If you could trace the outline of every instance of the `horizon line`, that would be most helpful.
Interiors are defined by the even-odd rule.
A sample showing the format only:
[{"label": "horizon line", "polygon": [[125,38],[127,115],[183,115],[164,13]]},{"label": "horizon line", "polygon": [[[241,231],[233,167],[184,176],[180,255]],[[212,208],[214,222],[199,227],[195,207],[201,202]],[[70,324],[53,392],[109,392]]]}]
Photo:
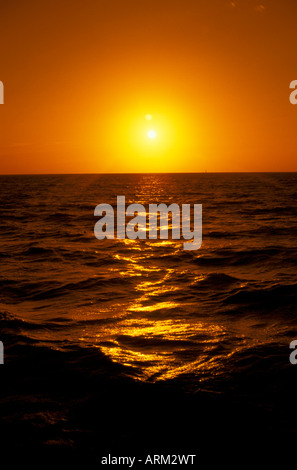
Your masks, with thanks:
[{"label": "horizon line", "polygon": [[297,173],[297,170],[291,171],[293,170],[286,171],[282,170],[280,171],[197,171],[163,172],[87,172],[79,173],[81,172],[73,173],[0,173],[0,176],[62,176],[69,175],[67,176],[84,175],[147,175],[162,175],[185,174],[274,174],[285,173],[283,174],[292,173]]}]

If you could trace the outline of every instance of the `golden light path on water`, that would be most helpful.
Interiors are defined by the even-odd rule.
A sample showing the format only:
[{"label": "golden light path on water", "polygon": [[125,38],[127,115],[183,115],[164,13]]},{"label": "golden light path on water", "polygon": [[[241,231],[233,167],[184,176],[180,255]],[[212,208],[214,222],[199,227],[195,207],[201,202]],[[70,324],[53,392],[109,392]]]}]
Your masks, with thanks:
[{"label": "golden light path on water", "polygon": [[[205,334],[205,324],[195,325],[195,329],[188,323],[182,321],[178,322],[174,320],[162,320],[148,324],[147,320],[139,321],[139,325],[135,327],[135,321],[131,320],[122,325],[122,334],[127,334],[131,337],[135,337],[146,340],[159,337],[166,340],[166,350],[161,347],[156,346],[155,342],[151,347],[145,346],[146,352],[134,350],[133,344],[128,350],[120,346],[110,349],[102,347],[103,351],[115,361],[130,366],[143,364],[143,375],[147,378],[163,378],[161,379],[173,378],[182,373],[190,372],[201,367],[212,369],[216,366],[210,363],[206,365],[206,361],[207,354],[197,355],[197,360],[186,363],[178,360],[172,352],[173,349],[176,352],[186,351],[187,347],[178,344],[184,336],[186,329],[188,334],[200,331]],[[206,342],[204,351],[211,350],[213,346],[213,332],[208,330],[210,337]],[[170,340],[175,343],[170,349]],[[220,327],[215,327],[218,331]]]},{"label": "golden light path on water", "polygon": [[[125,304],[114,304],[101,313],[106,317],[111,314],[116,316],[117,321],[103,325],[96,332],[86,329],[84,335],[79,338],[83,342],[94,341],[107,356],[116,362],[134,369],[141,380],[153,380],[173,378],[183,373],[187,373],[202,368],[209,371],[217,368],[216,361],[208,356],[225,333],[221,325],[196,319],[192,320],[184,316],[183,312],[188,303],[180,300],[159,300],[163,295],[167,299],[172,293],[179,294],[182,299],[183,285],[178,286],[174,280],[175,272],[175,267],[165,267],[148,260],[154,253],[147,242],[145,251],[139,249],[139,245],[132,240],[122,240],[123,245],[129,245],[130,256],[127,256],[127,249],[123,255],[117,253],[113,257],[127,263],[125,270],[114,270],[120,274],[124,283],[127,278],[139,279],[135,286],[135,298]],[[181,250],[180,244],[170,241],[153,241],[155,245],[171,247],[175,251]],[[192,338],[199,336],[199,343]]]},{"label": "golden light path on water", "polygon": [[[132,239],[118,241],[123,245],[113,255],[116,260],[123,264],[124,268],[109,268],[108,277],[121,277],[124,284],[131,280],[134,284],[131,301],[115,302],[100,309],[100,318],[112,318],[116,320],[105,324],[99,328],[87,329],[79,339],[83,342],[90,342],[96,345],[113,361],[129,367],[133,376],[143,380],[153,381],[178,377],[179,375],[193,373],[199,375],[199,382],[210,376],[215,377],[224,373],[232,355],[267,341],[267,336],[273,336],[273,331],[268,331],[264,328],[255,330],[254,319],[244,317],[232,322],[214,314],[212,300],[200,302],[198,298],[185,295],[185,291],[205,280],[208,274],[200,270],[198,263],[194,269],[192,264],[182,268],[177,260],[183,249],[180,241],[166,240],[157,240],[138,243]],[[157,199],[162,200],[165,196],[163,187],[159,185],[157,177],[149,174],[140,186],[137,202],[145,205],[147,200]],[[183,279],[187,280],[185,286]]]},{"label": "golden light path on water", "polygon": [[[155,381],[175,378],[182,374],[199,374],[199,381],[203,382],[204,378],[215,377],[223,374],[227,363],[231,356],[251,345],[251,338],[246,338],[247,332],[254,330],[248,319],[236,323],[236,328],[225,322],[219,321],[217,316],[205,315],[191,317],[185,313],[189,309],[200,311],[197,302],[183,300],[184,286],[176,284],[174,268],[149,262],[151,249],[147,243],[146,252],[130,240],[122,240],[124,245],[130,245],[130,256],[117,254],[114,256],[128,263],[127,269],[120,271],[123,281],[129,277],[139,279],[135,287],[136,297],[126,304],[115,304],[101,312],[104,316],[115,315],[117,321],[101,326],[98,331],[90,330],[79,340],[94,343],[114,362],[130,367],[131,375],[141,380]],[[232,335],[235,340],[231,349],[224,350],[222,344]],[[192,285],[206,278],[198,270],[193,274]],[[155,243],[170,245],[173,251],[181,249],[174,241],[159,241]],[[176,293],[175,300],[159,300],[162,296],[166,297]],[[255,344],[262,343],[259,335],[252,340]],[[263,330],[263,340],[267,338],[267,332]],[[186,274],[180,271],[180,275]],[[152,277],[158,277],[151,281]]]},{"label": "golden light path on water", "polygon": [[[115,256],[117,260],[126,262],[125,270],[120,271],[123,280],[136,277],[135,297],[126,308],[122,321],[106,326],[106,333],[114,347],[100,345],[104,353],[114,361],[141,371],[139,378],[153,380],[173,378],[183,373],[187,373],[202,368],[215,371],[217,367],[216,362],[213,358],[209,359],[209,353],[225,334],[222,326],[213,322],[192,319],[185,314],[187,307],[191,307],[191,302],[184,299],[184,287],[182,283],[177,282],[176,273],[180,276],[188,274],[177,268],[176,263],[167,264],[167,258],[168,254],[177,259],[182,249],[181,243],[173,240],[162,240],[146,241],[145,245],[136,243],[131,239],[122,240],[124,250],[118,252]],[[146,201],[161,200],[168,197],[157,176],[147,175],[144,181],[140,181],[137,202],[146,205]],[[158,259],[156,262],[156,249],[158,254]],[[196,282],[195,276],[191,282]],[[194,340],[199,336],[199,341]]]}]

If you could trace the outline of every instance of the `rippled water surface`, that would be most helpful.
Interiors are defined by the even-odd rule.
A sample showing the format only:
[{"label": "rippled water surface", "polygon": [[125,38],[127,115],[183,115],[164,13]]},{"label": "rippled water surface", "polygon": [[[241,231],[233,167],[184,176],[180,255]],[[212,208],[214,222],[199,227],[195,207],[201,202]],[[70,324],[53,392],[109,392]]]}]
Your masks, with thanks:
[{"label": "rippled water surface", "polygon": [[[25,339],[54,350],[63,351],[96,348],[115,363],[122,364],[127,375],[141,381],[156,381],[178,377],[192,389],[206,386],[221,375],[226,376],[241,367],[242,360],[248,359],[248,368],[255,367],[260,353],[287,347],[296,332],[297,275],[296,225],[297,209],[297,174],[185,174],[159,175],[89,175],[1,176],[0,226],[1,232],[1,272],[0,303],[2,331],[14,336],[16,343]],[[198,251],[185,251],[180,240],[97,240],[94,236],[94,207],[100,203],[108,203],[116,207],[116,195],[126,195],[126,204],[141,203],[147,208],[150,203],[203,204],[203,245]]]}]

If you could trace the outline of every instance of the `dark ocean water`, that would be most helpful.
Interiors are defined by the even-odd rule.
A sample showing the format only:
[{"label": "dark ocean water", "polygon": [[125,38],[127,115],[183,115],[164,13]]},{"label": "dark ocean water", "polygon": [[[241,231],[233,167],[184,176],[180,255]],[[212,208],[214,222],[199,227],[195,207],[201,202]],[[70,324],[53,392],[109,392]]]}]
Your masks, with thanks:
[{"label": "dark ocean water", "polygon": [[[222,438],[227,435],[231,454],[235,436],[246,433],[242,452],[260,444],[258,433],[284,436],[295,435],[297,414],[294,397],[297,370],[289,362],[289,343],[297,337],[297,242],[297,174],[194,174],[1,176],[0,211],[0,336],[5,348],[5,365],[1,367],[0,406],[5,447],[12,452],[37,452],[69,459],[80,452],[95,462],[109,450],[177,448],[202,451],[214,443],[214,427],[224,450],[227,445]],[[126,203],[203,204],[203,244],[198,251],[185,251],[180,240],[97,240],[94,236],[94,207],[101,202],[116,205],[116,195],[126,195]]]}]

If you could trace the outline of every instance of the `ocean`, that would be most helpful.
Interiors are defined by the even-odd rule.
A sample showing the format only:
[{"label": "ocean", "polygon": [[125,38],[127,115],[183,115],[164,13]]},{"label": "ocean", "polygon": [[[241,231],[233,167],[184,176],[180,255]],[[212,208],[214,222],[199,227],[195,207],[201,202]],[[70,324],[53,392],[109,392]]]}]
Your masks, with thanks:
[{"label": "ocean", "polygon": [[[1,451],[17,462],[31,462],[43,458],[62,463],[78,462],[99,465],[103,455],[143,455],[147,453],[196,454],[197,469],[206,463],[229,461],[239,454],[245,459],[254,454],[265,461],[276,453],[285,458],[296,435],[297,410],[295,396],[297,368],[289,362],[290,343],[297,338],[297,242],[297,173],[202,173],[192,174],[28,175],[0,176],[0,339],[4,345],[4,365],[0,366]],[[117,195],[125,195],[127,204],[203,204],[202,245],[199,250],[185,251],[181,240],[97,240],[94,235],[94,208],[101,203],[109,203],[115,208]]]}]

